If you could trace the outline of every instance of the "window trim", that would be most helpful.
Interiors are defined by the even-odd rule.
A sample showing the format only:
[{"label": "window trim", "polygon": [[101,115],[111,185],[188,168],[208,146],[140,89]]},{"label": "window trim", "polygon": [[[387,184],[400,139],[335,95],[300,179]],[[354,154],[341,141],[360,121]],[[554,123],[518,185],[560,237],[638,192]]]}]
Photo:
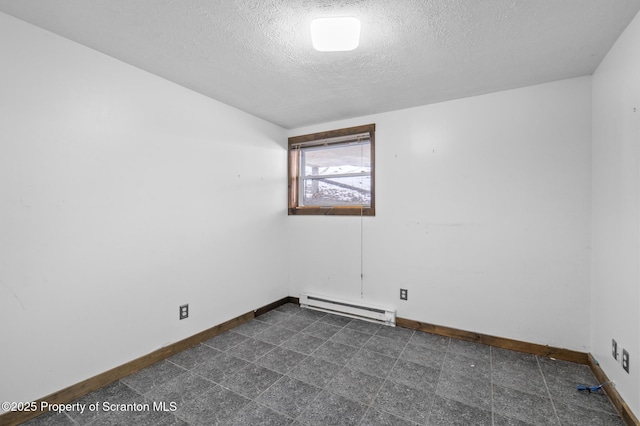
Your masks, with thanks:
[{"label": "window trim", "polygon": [[[360,216],[375,216],[375,124],[358,126],[292,137],[288,138],[288,215],[337,215]],[[327,207],[319,206],[299,206],[299,181],[298,177],[299,161],[297,154],[297,150],[291,148],[294,146],[304,144],[312,146],[317,141],[319,146],[321,140],[343,137],[354,136],[363,133],[369,133],[370,147],[371,175],[371,201],[370,206],[331,206]]]}]

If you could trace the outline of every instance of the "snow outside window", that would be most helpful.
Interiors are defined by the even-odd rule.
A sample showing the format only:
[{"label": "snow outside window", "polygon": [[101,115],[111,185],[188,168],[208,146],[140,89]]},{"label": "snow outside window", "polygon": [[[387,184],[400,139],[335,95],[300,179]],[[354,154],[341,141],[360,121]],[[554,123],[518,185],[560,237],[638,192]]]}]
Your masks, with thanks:
[{"label": "snow outside window", "polygon": [[375,124],[289,138],[289,214],[340,215],[362,215],[371,216],[375,214],[374,193],[374,136]]}]

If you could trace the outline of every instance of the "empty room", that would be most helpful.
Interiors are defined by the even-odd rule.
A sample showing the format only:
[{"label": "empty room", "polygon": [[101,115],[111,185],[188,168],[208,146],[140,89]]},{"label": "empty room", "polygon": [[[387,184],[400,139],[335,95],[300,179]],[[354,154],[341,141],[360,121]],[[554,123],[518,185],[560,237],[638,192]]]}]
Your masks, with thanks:
[{"label": "empty room", "polygon": [[456,0],[342,1],[0,0],[0,425],[640,425],[640,0]]}]

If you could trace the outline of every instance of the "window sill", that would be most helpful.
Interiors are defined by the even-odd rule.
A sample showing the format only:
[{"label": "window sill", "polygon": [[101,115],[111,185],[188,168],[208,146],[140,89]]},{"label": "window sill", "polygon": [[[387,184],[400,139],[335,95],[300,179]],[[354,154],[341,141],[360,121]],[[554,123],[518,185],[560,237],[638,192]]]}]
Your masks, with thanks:
[{"label": "window sill", "polygon": [[375,216],[375,208],[367,207],[362,208],[358,206],[346,206],[324,207],[310,206],[306,207],[288,208],[288,215],[321,215],[356,216]]}]

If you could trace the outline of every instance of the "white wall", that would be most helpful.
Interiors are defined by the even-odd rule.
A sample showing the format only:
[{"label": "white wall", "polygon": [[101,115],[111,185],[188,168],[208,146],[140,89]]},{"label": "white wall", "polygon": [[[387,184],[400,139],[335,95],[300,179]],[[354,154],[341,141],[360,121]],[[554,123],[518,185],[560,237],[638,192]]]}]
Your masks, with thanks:
[{"label": "white wall", "polygon": [[[376,122],[377,217],[286,217],[286,134],[285,130],[0,13],[0,284],[0,325],[2,333],[0,400],[31,400],[53,392],[284,296],[310,291],[347,298],[367,301],[395,306],[402,317],[505,337],[592,352],[637,414],[640,410],[639,374],[636,367],[640,338],[640,230],[638,144],[640,135],[638,95],[640,21],[636,18],[594,75],[591,111],[591,78],[585,77],[294,130],[292,135]],[[611,337],[632,353],[632,374],[627,376],[608,354]],[[177,306],[189,302],[192,316],[187,321],[177,321]],[[407,303],[397,300],[400,287],[410,289]],[[590,236],[594,242],[590,276]],[[366,277],[360,282],[360,261]]]},{"label": "white wall", "polygon": [[[638,367],[640,359],[640,178],[639,157],[640,135],[640,15],[636,17],[621,36],[593,75],[593,202],[592,318],[591,335],[592,352],[608,376],[615,381],[617,389],[636,415],[640,415],[640,371]],[[613,338],[630,353],[630,375],[611,356],[611,342]]]},{"label": "white wall", "polygon": [[[404,110],[292,130],[289,136],[376,122],[376,218],[290,216],[290,293],[307,291],[349,299],[361,299],[360,266],[361,219],[363,232],[364,300],[396,307],[401,317],[504,337],[584,351],[589,351],[590,153],[590,76]],[[399,288],[409,289],[409,301],[399,301]]]},{"label": "white wall", "polygon": [[[0,13],[0,262],[0,322],[2,343],[0,353],[0,401],[26,401],[36,399],[288,295],[285,258],[286,194],[286,133],[283,129]],[[178,305],[190,303],[190,319],[178,321]]]}]

